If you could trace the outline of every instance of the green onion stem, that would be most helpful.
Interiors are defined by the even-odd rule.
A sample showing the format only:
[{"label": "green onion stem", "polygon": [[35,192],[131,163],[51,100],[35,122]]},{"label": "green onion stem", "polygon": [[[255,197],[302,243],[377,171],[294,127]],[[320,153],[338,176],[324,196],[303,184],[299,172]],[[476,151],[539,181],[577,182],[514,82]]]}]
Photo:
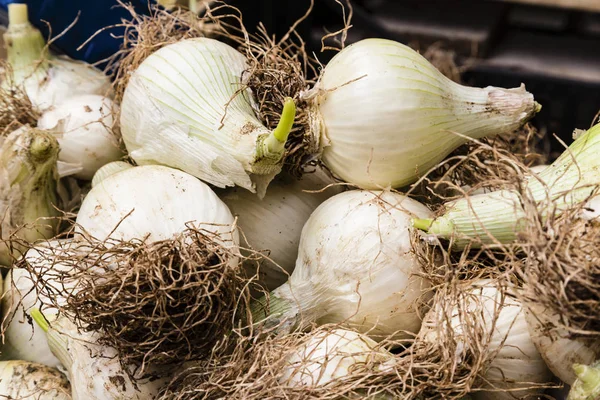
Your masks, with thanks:
[{"label": "green onion stem", "polygon": [[[515,190],[499,190],[488,193],[469,196],[446,204],[446,212],[437,218],[428,227],[418,220],[414,222],[415,226],[439,237],[447,239],[454,235],[454,247],[461,248],[470,243],[474,246],[510,243],[515,240],[527,221],[526,214],[521,196]],[[524,190],[529,198],[533,200],[538,210],[545,219],[552,212],[559,213],[589,199],[600,182],[600,123],[579,136],[561,155],[554,163],[536,175],[526,176]],[[479,238],[479,242],[471,242],[474,238]]]},{"label": "green onion stem", "polygon": [[290,302],[286,299],[280,298],[271,294],[267,300],[266,295],[252,302],[250,306],[250,311],[252,315],[252,320],[253,324],[263,324],[268,327],[277,326],[282,321],[282,317],[286,316],[292,308]]},{"label": "green onion stem", "polygon": [[4,35],[4,40],[6,44],[7,54],[7,59],[13,71],[18,84],[22,80],[38,70],[45,72],[49,66],[46,60],[46,43],[40,31],[29,22],[27,17],[28,9],[26,4],[14,4],[8,4],[9,22],[8,29]]},{"label": "green onion stem", "polygon": [[430,218],[428,219],[413,219],[412,224],[413,222],[413,227],[420,230],[427,231],[431,226],[434,220]]},{"label": "green onion stem", "polygon": [[600,364],[596,364],[595,366],[590,366],[578,364],[574,364],[573,369],[578,379],[573,385],[567,399],[570,400],[597,400],[600,396]]},{"label": "green onion stem", "polygon": [[283,108],[280,120],[276,128],[268,135],[263,140],[262,145],[257,148],[258,158],[264,158],[278,162],[283,156],[285,149],[285,144],[290,133],[293,125],[296,113],[296,106],[292,98],[286,98]]},{"label": "green onion stem", "polygon": [[48,322],[43,314],[39,309],[35,308],[30,311],[30,314],[33,319],[40,328],[46,333],[48,333],[50,327],[49,326]]},{"label": "green onion stem", "polygon": [[72,367],[73,359],[68,349],[68,341],[59,331],[50,327],[48,321],[44,315],[39,309],[35,308],[30,311],[30,315],[36,323],[46,334],[46,338],[51,351],[58,359],[64,367],[68,370]]}]

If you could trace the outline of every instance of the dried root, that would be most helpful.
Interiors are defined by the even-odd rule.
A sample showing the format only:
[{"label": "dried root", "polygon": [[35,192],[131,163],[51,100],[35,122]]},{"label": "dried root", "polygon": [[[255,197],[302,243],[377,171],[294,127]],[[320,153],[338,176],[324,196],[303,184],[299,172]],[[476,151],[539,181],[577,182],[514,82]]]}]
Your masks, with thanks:
[{"label": "dried root", "polygon": [[210,36],[215,27],[207,21],[191,11],[181,8],[176,8],[170,11],[161,8],[156,5],[149,5],[150,9],[149,15],[141,15],[137,13],[132,5],[119,1],[119,4],[131,14],[131,20],[123,22],[117,26],[125,28],[121,49],[110,58],[107,68],[107,72],[111,73],[114,77],[115,101],[120,104],[129,79],[131,75],[146,58],[159,49],[173,43],[186,39]]},{"label": "dried root", "polygon": [[[326,325],[315,329],[308,333],[295,333],[259,341],[256,336],[242,338],[231,353],[213,358],[210,362],[190,367],[178,375],[167,387],[161,399],[165,400],[210,399],[356,399],[379,399],[396,398],[402,391],[402,383],[395,378],[391,368],[385,366],[387,361],[393,363],[393,355],[375,343],[372,351],[356,348],[337,348],[333,341],[326,341],[329,335],[338,335],[337,325]],[[328,350],[322,354],[316,349],[321,345]],[[349,375],[343,374],[344,365],[348,368]]]},{"label": "dried root", "polygon": [[410,188],[410,193],[430,204],[436,205],[477,193],[501,189],[514,189],[521,192],[524,173],[528,172],[530,167],[546,163],[548,159],[548,152],[540,149],[546,138],[530,124],[526,124],[523,128],[515,132],[491,138],[485,138],[480,141],[472,140],[457,149]]},{"label": "dried root", "polygon": [[85,235],[76,235],[72,245],[56,250],[48,262],[61,267],[40,269],[23,261],[16,266],[27,269],[35,278],[37,291],[48,298],[51,303],[43,305],[56,308],[83,330],[100,332],[100,343],[115,347],[123,365],[139,365],[142,372],[148,364],[179,364],[191,360],[201,359],[211,353],[214,346],[225,337],[246,317],[243,313],[248,300],[247,289],[248,279],[241,277],[237,251],[224,247],[217,234],[191,227],[173,239],[150,243],[139,240],[100,242]]},{"label": "dried root", "polygon": [[26,93],[23,89],[15,85],[9,84],[12,80],[12,72],[8,63],[0,60],[0,91],[0,137],[4,137],[24,125],[29,125],[36,128],[38,119],[41,115],[34,107]]},{"label": "dried root", "polygon": [[[559,317],[557,324],[549,329],[566,331],[573,338],[587,338],[600,341],[600,262],[600,220],[596,219],[588,220],[580,218],[590,211],[585,203],[558,216],[543,217],[537,213],[530,213],[526,231],[522,235],[521,245],[526,256],[523,260],[515,260],[515,265],[519,267],[520,278],[524,281],[524,300]],[[597,194],[597,189],[592,196]]]},{"label": "dried root", "polygon": [[287,141],[284,168],[298,178],[307,170],[313,170],[316,162],[313,155],[319,148],[310,130],[309,101],[300,95],[315,83],[314,79],[318,74],[316,61],[307,55],[304,41],[295,29],[312,11],[312,1],[306,14],[296,22],[281,39],[277,39],[268,33],[262,23],[258,26],[256,34],[250,35],[244,24],[240,11],[230,6],[220,6],[207,10],[207,16],[218,29],[219,34],[223,39],[233,42],[241,53],[247,57],[248,68],[241,78],[245,88],[251,88],[257,103],[257,116],[267,128],[274,129],[279,121],[286,97],[294,99],[297,111],[294,125]]}]

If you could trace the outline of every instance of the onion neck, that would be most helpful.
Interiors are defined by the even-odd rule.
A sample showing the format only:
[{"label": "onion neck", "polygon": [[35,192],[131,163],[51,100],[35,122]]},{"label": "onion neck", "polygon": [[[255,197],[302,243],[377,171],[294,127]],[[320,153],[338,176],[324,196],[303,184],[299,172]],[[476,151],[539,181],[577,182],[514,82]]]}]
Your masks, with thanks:
[{"label": "onion neck", "polygon": [[320,299],[315,296],[309,282],[302,282],[298,285],[291,286],[289,281],[272,291],[268,296],[263,296],[251,305],[251,311],[253,318],[253,323],[258,324],[267,329],[273,329],[279,333],[289,333],[297,329],[302,329],[312,322],[317,320],[321,315],[318,308],[322,306],[320,303]]},{"label": "onion neck", "polygon": [[34,74],[41,74],[45,75],[49,67],[47,49],[46,43],[40,31],[29,22],[27,17],[28,9],[26,4],[8,4],[9,20],[8,31],[3,35],[7,52],[7,59],[12,69],[16,84],[21,84],[25,79]]},{"label": "onion neck", "polygon": [[543,107],[535,101],[533,95],[526,90],[523,84],[518,88],[507,89],[496,87],[486,87],[484,90],[488,93],[486,110],[492,116],[496,115],[508,118],[516,121],[520,126],[535,116]]},{"label": "onion neck", "polygon": [[[58,158],[59,146],[57,140],[51,134],[41,131],[33,130],[27,156],[28,160],[30,178],[23,181],[18,190],[22,191],[21,207],[24,213],[24,224],[30,224],[35,223],[40,217],[53,217],[59,214],[55,207],[57,200],[57,190],[56,167]],[[27,240],[31,241],[53,234],[54,223],[50,221],[41,221],[41,224],[47,225],[51,225],[48,232],[34,228],[33,237],[27,237]]]},{"label": "onion neck", "polygon": [[33,309],[29,312],[31,316],[36,323],[46,334],[47,341],[50,349],[52,352],[66,369],[68,371],[70,371],[73,365],[73,358],[69,351],[69,345],[66,337],[55,329],[51,327],[46,318],[39,309]]},{"label": "onion neck", "polygon": [[258,140],[255,161],[255,165],[253,169],[254,173],[260,174],[261,167],[270,170],[270,166],[279,164],[285,153],[285,145],[294,123],[296,112],[296,107],[294,101],[290,98],[286,98],[278,125],[271,133],[260,136]]},{"label": "onion neck", "polygon": [[578,364],[573,364],[573,370],[577,376],[577,380],[573,385],[569,394],[567,400],[597,400],[600,396],[600,363],[596,363],[595,365],[589,366]]},{"label": "onion neck", "polygon": [[[526,220],[521,198],[517,192],[512,190],[499,190],[488,193],[475,195],[446,204],[446,212],[434,220],[413,220],[414,226],[431,234],[447,239],[456,234],[454,245],[459,249],[469,243],[476,247],[482,244],[509,243],[515,240],[519,231],[525,226]],[[550,212],[558,214],[588,199],[600,182],[600,123],[579,136],[561,155],[557,160],[537,175],[531,175],[526,178],[525,189],[527,197],[534,201],[543,218],[547,218]],[[475,238],[479,238],[477,242],[470,242]]]}]

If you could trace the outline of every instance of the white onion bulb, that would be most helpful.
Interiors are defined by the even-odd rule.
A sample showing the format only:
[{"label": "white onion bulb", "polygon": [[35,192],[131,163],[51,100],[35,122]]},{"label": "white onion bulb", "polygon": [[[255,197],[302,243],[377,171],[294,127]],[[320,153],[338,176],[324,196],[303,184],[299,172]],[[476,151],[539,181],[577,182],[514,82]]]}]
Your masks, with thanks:
[{"label": "white onion bulb", "polygon": [[[298,255],[298,249],[302,228],[314,210],[327,199],[341,191],[341,186],[335,186],[322,190],[333,182],[323,170],[318,169],[313,173],[305,174],[300,181],[283,173],[278,175],[271,183],[267,192],[263,199],[241,188],[232,188],[218,192],[219,196],[238,219],[237,223],[249,245],[256,251],[267,250],[269,259],[260,264],[259,279],[269,291],[285,283],[293,269]],[[252,273],[256,273],[256,267],[253,262],[248,262],[247,269]],[[305,191],[319,191],[310,193]]]},{"label": "white onion bulb", "polygon": [[[56,135],[60,146],[59,161],[59,175],[64,176],[71,174],[80,179],[91,180],[96,171],[105,164],[123,158],[123,152],[119,145],[115,131],[113,114],[115,106],[111,99],[98,95],[83,95],[73,97],[50,108],[44,113],[38,121],[38,128],[52,131]],[[67,165],[69,173],[61,173],[61,162]]]},{"label": "white onion bulb", "polygon": [[241,74],[249,68],[245,56],[227,44],[208,38],[198,38],[185,40],[163,47],[148,57],[131,76],[122,101],[120,122],[123,138],[130,156],[139,164],[161,164],[180,169],[218,187],[237,185],[263,195],[270,180],[280,172],[285,143],[295,117],[295,107],[291,98],[285,105],[280,123],[281,129],[270,132],[255,115],[256,104],[249,89],[242,90]]},{"label": "white onion bulb", "polygon": [[[418,312],[418,300],[425,300],[428,295],[429,282],[416,275],[421,267],[412,249],[411,238],[413,231],[411,219],[415,216],[432,214],[430,210],[418,202],[400,194],[389,192],[349,191],[337,195],[322,203],[313,213],[303,228],[295,270],[285,284],[271,292],[269,297],[270,315],[268,321],[275,324],[285,321],[287,325],[306,327],[313,321],[319,324],[340,323],[377,340],[395,333],[400,337],[406,336],[400,330],[414,332],[419,330],[421,322]],[[264,319],[264,312],[260,306],[254,305],[254,322]]]},{"label": "white onion bulb", "polygon": [[541,306],[533,304],[529,304],[526,316],[532,339],[549,369],[562,381],[569,385],[573,385],[577,377],[573,369],[574,364],[590,365],[600,358],[600,340],[593,338],[586,340],[582,338],[574,339],[569,337],[567,330],[563,328],[559,328],[560,324],[559,317],[550,310],[547,310]]},{"label": "white onion bulb", "polygon": [[[487,342],[486,352],[493,356],[482,372],[482,377],[490,384],[485,384],[484,389],[494,386],[495,390],[474,391],[470,396],[476,400],[513,400],[524,396],[537,394],[541,390],[527,389],[533,383],[545,383],[551,381],[551,375],[535,345],[530,335],[524,309],[520,303],[507,295],[503,296],[493,282],[486,280],[470,283],[465,302],[460,304],[460,311],[455,307],[449,314],[451,318],[450,323],[454,332],[454,337],[458,344],[457,349],[468,349],[467,343],[461,346],[459,342],[471,340],[464,332],[462,315],[466,313],[479,321],[484,328],[482,336]],[[439,325],[439,310],[433,310],[425,316],[421,336],[430,341],[435,342],[439,340],[435,327]],[[458,363],[465,356],[462,351],[456,355]],[[507,389],[514,389],[511,391],[503,391]]]},{"label": "white onion bulb", "polygon": [[[86,332],[78,330],[74,324],[64,317],[52,321],[50,326],[45,322],[44,317],[37,309],[31,313],[34,319],[46,333],[48,344],[53,352],[65,367],[68,378],[71,383],[73,400],[105,400],[109,399],[128,400],[145,400],[157,398],[161,386],[165,384],[169,377],[167,371],[149,371],[153,373],[158,373],[159,379],[152,379],[146,378],[133,380],[122,367],[116,352],[114,348],[98,344],[98,334],[94,332]],[[133,368],[129,373],[134,373]]]},{"label": "white onion bulb", "polygon": [[343,378],[351,374],[352,368],[360,364],[366,364],[374,362],[383,363],[394,358],[392,354],[383,349],[377,349],[377,343],[366,336],[353,331],[341,329],[335,329],[329,332],[321,331],[314,335],[310,333],[306,340],[287,358],[287,364],[281,373],[279,380],[282,383],[294,386],[316,386],[325,385],[337,379]]},{"label": "white onion bulb", "polygon": [[365,39],[344,48],[326,66],[315,88],[307,93],[307,97],[314,96],[312,114],[312,132],[322,149],[322,161],[333,173],[346,181],[367,189],[381,189],[390,186],[398,188],[412,183],[470,137],[477,139],[515,130],[533,116],[541,108],[524,88],[506,89],[493,87],[477,88],[462,86],[445,77],[427,60],[409,47],[390,40],[378,39]]},{"label": "white onion bulb", "polygon": [[2,84],[7,86],[14,85],[23,87],[34,107],[42,111],[70,97],[85,94],[108,95],[111,91],[111,80],[99,70],[85,63],[73,60],[65,56],[56,56],[49,54],[44,40],[39,30],[33,27],[28,20],[28,8],[26,4],[18,4],[14,3],[8,5],[9,19],[9,27],[3,38],[7,45],[7,60],[11,67],[13,77],[11,81],[5,80]]},{"label": "white onion bulb", "polygon": [[66,377],[57,370],[44,365],[18,360],[19,361],[4,361],[0,362],[0,398],[7,399],[55,400],[71,400],[71,388],[69,382]]},{"label": "white onion bulb", "polygon": [[[40,308],[42,303],[39,299],[41,295],[44,304],[49,304],[50,300],[42,293],[37,291],[34,280],[27,270],[15,267],[8,272],[4,285],[5,294],[2,300],[2,314],[8,318],[13,315],[9,325],[3,327],[6,342],[2,350],[2,359],[18,359],[37,363],[57,368],[61,365],[59,361],[53,354],[48,346],[44,332],[35,324],[30,324],[28,318],[30,311],[34,308]],[[53,264],[50,260],[55,250],[67,245],[65,241],[58,241],[54,240],[30,249],[24,256],[29,264],[41,273],[50,268],[60,268],[60,265]],[[55,309],[44,308],[44,314],[49,315],[57,313]]]},{"label": "white onion bulb", "polygon": [[191,223],[197,228],[223,234],[223,242],[232,241],[237,245],[238,241],[237,230],[232,233],[234,218],[227,207],[207,185],[185,172],[162,166],[140,166],[127,169],[109,176],[95,185],[85,198],[76,219],[78,227],[98,239],[103,240],[109,237],[120,240],[145,239],[152,241],[170,239],[186,229],[186,224]]}]

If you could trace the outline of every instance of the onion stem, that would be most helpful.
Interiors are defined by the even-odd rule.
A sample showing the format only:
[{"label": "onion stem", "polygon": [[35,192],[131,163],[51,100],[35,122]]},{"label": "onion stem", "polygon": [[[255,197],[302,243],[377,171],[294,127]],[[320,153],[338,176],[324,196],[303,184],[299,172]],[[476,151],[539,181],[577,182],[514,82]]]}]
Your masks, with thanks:
[{"label": "onion stem", "polygon": [[8,5],[9,15],[9,24],[14,25],[21,24],[25,24],[29,22],[28,17],[28,8],[26,4],[19,4],[13,3]]},{"label": "onion stem", "polygon": [[296,113],[296,107],[293,99],[287,97],[284,104],[280,120],[276,128],[267,136],[265,138],[261,146],[258,147],[258,158],[265,158],[279,161],[283,155],[285,148],[285,144],[290,133],[293,125]]},{"label": "onion stem", "polygon": [[68,342],[59,331],[51,328],[45,316],[38,308],[35,308],[30,310],[30,315],[36,323],[46,334],[47,341],[51,351],[56,356],[63,366],[69,371],[73,363],[73,359],[68,349]]},{"label": "onion stem", "polygon": [[[499,190],[488,193],[472,195],[446,204],[446,211],[425,228],[415,225],[429,233],[445,239],[455,235],[454,246],[461,249],[468,243],[478,247],[483,244],[491,245],[509,243],[515,240],[519,232],[526,227],[527,217],[523,204],[523,200],[516,190]],[[538,211],[545,220],[551,213],[558,214],[588,199],[594,192],[600,181],[600,159],[598,153],[600,146],[600,123],[578,137],[561,155],[557,160],[538,174],[530,174],[526,177],[525,190],[528,197],[534,202]],[[477,238],[479,242],[470,242]]]},{"label": "onion stem", "polygon": [[428,218],[430,219],[413,219],[413,226],[417,229],[425,231],[429,230],[429,229],[433,223],[434,219]]},{"label": "onion stem", "polygon": [[[250,309],[252,316],[252,322],[255,324],[259,323],[263,324],[267,327],[274,327],[282,322],[282,317],[290,315],[290,311],[292,307],[289,300],[278,297],[272,294],[271,293],[267,301],[266,295],[251,303]],[[288,321],[287,324],[295,325],[297,321]]]},{"label": "onion stem", "polygon": [[18,82],[32,73],[37,67],[44,72],[49,66],[45,60],[46,56],[46,43],[40,31],[32,25],[28,20],[28,8],[26,4],[17,4],[13,3],[8,5],[9,23],[8,30],[4,35],[7,51],[7,59],[15,74]]},{"label": "onion stem", "polygon": [[579,364],[574,364],[573,369],[578,379],[573,385],[568,397],[568,400],[588,400],[597,399],[600,394],[600,364],[596,364],[595,366],[590,366]]},{"label": "onion stem", "polygon": [[30,311],[30,314],[33,319],[36,323],[43,331],[47,333],[48,332],[50,327],[49,326],[48,322],[43,314],[38,308],[35,308]]}]

